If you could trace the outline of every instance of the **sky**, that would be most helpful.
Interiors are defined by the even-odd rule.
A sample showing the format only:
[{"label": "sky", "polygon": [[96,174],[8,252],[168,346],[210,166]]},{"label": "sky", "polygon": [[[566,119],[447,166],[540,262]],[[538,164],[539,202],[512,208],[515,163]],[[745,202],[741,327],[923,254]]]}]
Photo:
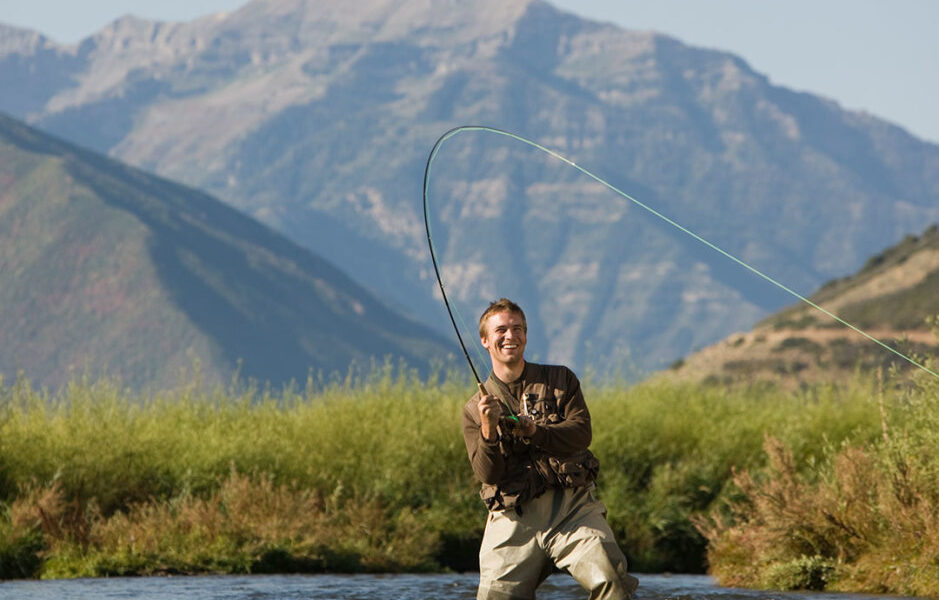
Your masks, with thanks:
[{"label": "sky", "polygon": [[[671,35],[688,44],[729,51],[741,57],[775,84],[824,96],[851,110],[863,110],[901,126],[920,138],[939,144],[939,34],[939,0],[548,0],[555,6],[591,19],[614,23],[628,29],[653,30]],[[36,30],[59,43],[74,43],[90,35],[118,17],[129,14],[157,20],[186,21],[214,12],[234,10],[247,0],[0,0],[0,22]]]}]

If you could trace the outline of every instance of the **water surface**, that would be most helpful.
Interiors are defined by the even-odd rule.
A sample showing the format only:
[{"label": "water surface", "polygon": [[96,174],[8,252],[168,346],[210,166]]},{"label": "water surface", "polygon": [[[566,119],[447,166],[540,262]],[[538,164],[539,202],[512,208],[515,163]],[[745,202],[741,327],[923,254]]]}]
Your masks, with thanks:
[{"label": "water surface", "polygon": [[[120,578],[37,581],[9,581],[0,583],[0,600],[124,600],[411,600],[474,600],[479,574],[435,574],[431,575],[330,575],[226,576]],[[888,600],[899,597],[828,593],[756,591],[717,587],[710,577],[699,575],[638,575],[640,586],[635,600]],[[538,590],[538,600],[583,600],[588,594],[567,575],[558,574],[550,577]]]}]

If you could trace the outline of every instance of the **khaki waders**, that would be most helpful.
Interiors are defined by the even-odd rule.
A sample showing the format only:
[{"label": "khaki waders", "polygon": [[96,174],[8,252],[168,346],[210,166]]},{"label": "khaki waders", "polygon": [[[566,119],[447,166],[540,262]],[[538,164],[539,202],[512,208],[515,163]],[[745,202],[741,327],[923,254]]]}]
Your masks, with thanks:
[{"label": "khaki waders", "polygon": [[581,586],[590,591],[590,600],[622,600],[631,598],[639,582],[626,572],[626,559],[616,542],[605,517],[605,506],[595,499],[590,486],[579,488],[550,488],[542,495],[521,505],[521,514],[513,509],[490,512],[480,550],[480,582],[476,600],[530,600],[535,598],[535,590],[556,567],[570,573]]}]

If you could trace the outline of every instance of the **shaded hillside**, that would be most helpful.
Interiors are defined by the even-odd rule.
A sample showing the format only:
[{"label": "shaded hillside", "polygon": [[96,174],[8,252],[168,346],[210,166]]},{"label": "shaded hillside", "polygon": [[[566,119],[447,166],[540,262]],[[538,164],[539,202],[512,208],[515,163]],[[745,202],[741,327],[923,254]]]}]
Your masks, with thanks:
[{"label": "shaded hillside", "polygon": [[[349,4],[323,0],[253,0],[239,10],[186,23],[156,23],[130,17],[119,20],[74,47],[61,47],[22,31],[1,30],[0,77],[23,83],[0,89],[0,106],[44,129],[173,179],[207,190],[313,250],[400,309],[445,333],[449,323],[437,299],[421,226],[420,201],[424,161],[436,137],[456,124],[479,123],[521,133],[562,153],[794,289],[806,291],[859,268],[867,257],[939,217],[939,148],[869,115],[845,111],[829,100],[777,87],[732,54],[691,47],[656,33],[631,31],[578,18],[539,0],[366,0]],[[753,324],[788,303],[790,298],[575,172],[510,140],[480,134],[455,137],[441,151],[433,184],[434,229],[450,291],[469,324],[490,299],[509,294],[528,309],[532,356],[603,369],[634,362],[651,369]]]},{"label": "shaded hillside", "polygon": [[[909,371],[913,365],[805,303],[799,303],[764,320],[748,333],[733,334],[721,342],[676,363],[666,376],[723,382],[775,381],[790,386],[805,382],[836,381],[848,377],[858,369],[870,373],[880,368]],[[939,315],[939,227],[933,225],[920,236],[908,236],[900,243],[871,258],[857,274],[829,282],[809,299],[813,302],[918,362],[929,357],[939,357],[939,321],[933,322]]]},{"label": "shaded hillside", "polygon": [[412,366],[426,368],[432,357],[444,357],[450,348],[426,328],[398,316],[326,262],[203,193],[158,178],[55,139],[0,114],[0,324],[0,373],[9,378],[20,370],[39,383],[58,387],[74,375],[111,373],[130,385],[172,385],[184,370],[197,365],[212,380],[227,379],[241,364],[240,375],[278,384],[317,373],[346,372],[352,362],[367,363],[371,358],[402,357]]}]

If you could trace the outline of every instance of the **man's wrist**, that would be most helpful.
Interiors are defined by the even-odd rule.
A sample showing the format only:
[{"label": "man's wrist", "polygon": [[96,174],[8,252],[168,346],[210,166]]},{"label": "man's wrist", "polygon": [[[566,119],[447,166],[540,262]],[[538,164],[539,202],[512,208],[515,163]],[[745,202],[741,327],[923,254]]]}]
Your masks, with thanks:
[{"label": "man's wrist", "polygon": [[494,445],[501,441],[501,436],[497,428],[496,428],[491,432],[491,436],[487,436],[484,431],[480,428],[480,434],[483,442],[488,445]]}]

